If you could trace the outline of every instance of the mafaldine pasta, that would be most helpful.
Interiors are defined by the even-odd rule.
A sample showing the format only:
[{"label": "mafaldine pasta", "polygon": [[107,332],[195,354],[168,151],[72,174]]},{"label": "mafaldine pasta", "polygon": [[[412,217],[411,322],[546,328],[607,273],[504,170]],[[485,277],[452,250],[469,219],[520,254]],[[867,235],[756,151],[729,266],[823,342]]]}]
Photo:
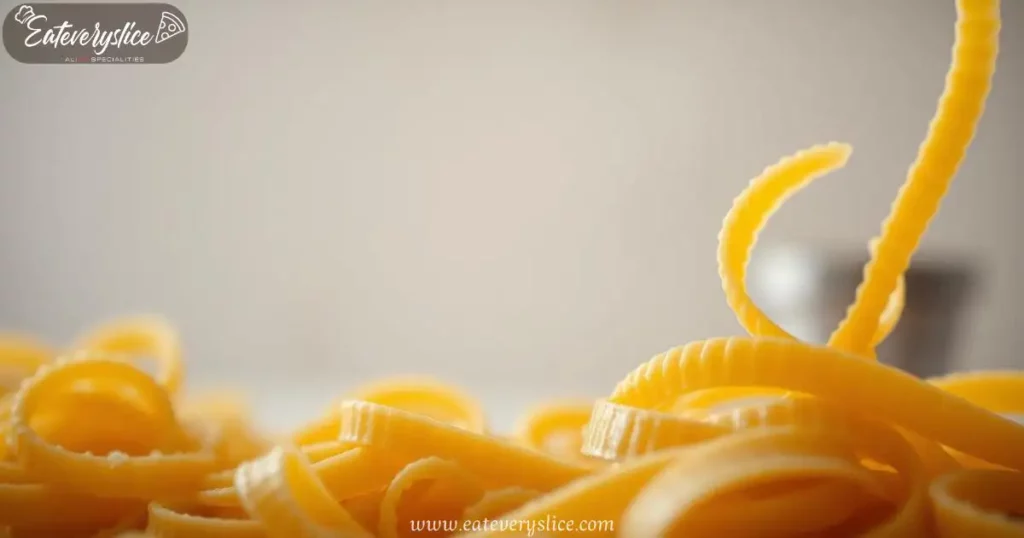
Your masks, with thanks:
[{"label": "mafaldine pasta", "polygon": [[21,334],[0,335],[0,534],[10,537],[312,538],[545,536],[700,537],[788,538],[793,537],[1024,538],[1024,424],[1024,375],[1016,372],[973,372],[923,380],[877,361],[875,348],[896,326],[904,305],[904,274],[971,141],[990,88],[997,52],[1000,17],[998,0],[957,0],[956,42],[944,92],[926,138],[878,238],[869,242],[870,262],[847,315],[825,346],[802,342],[787,333],[755,305],[744,287],[748,260],[761,229],[786,198],[848,161],[852,147],[836,142],[809,147],[765,169],[735,201],[719,236],[718,265],[726,300],[749,335],[691,342],[660,353],[625,376],[606,398],[596,401],[549,401],[529,410],[508,437],[490,430],[483,409],[468,391],[428,378],[388,379],[353,390],[291,432],[271,435],[255,427],[243,396],[229,392],[184,396],[181,343],[174,326],[157,317],[119,319],[94,328],[66,347],[56,348]]}]

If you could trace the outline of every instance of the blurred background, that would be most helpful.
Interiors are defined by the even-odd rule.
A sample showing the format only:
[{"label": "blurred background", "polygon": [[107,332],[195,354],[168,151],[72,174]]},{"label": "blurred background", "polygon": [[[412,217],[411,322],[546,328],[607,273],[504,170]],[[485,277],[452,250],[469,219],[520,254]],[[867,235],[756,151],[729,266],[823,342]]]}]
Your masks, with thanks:
[{"label": "blurred background", "polygon": [[[185,341],[191,387],[238,386],[254,392],[260,417],[278,427],[311,415],[354,384],[397,373],[428,373],[464,385],[486,403],[500,426],[538,397],[604,395],[627,372],[657,352],[694,339],[743,333],[723,300],[715,263],[716,234],[733,198],[766,166],[797,150],[829,139],[850,142],[856,150],[848,167],[820,181],[786,204],[764,233],[751,272],[751,286],[768,311],[801,337],[823,340],[851,299],[867,241],[877,233],[934,112],[949,61],[955,13],[952,0],[815,0],[320,2],[179,2],[189,24],[189,49],[171,65],[38,66],[0,57],[0,277],[0,325],[63,343],[98,321],[125,314],[159,312],[177,324]],[[923,247],[910,288],[907,330],[885,359],[915,356],[921,371],[1021,366],[1024,244],[1020,170],[1024,169],[1024,1],[1006,0],[998,75],[979,134]]]}]

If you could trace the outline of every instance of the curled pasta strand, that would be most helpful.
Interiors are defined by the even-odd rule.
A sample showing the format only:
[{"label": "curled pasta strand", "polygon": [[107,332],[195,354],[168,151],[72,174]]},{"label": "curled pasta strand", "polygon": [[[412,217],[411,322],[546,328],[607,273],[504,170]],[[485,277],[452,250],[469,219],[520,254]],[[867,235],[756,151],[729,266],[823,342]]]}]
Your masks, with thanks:
[{"label": "curled pasta strand", "polygon": [[[858,508],[869,503],[860,493],[873,487],[872,474],[852,461],[814,455],[791,456],[783,454],[772,454],[711,465],[688,465],[667,469],[639,494],[621,521],[624,535],[640,538],[652,538],[671,535],[700,536],[745,536],[762,538],[797,536],[833,529],[852,516]],[[733,502],[733,510],[744,510],[742,519],[701,515],[698,505],[709,503],[717,495],[728,496],[774,481],[782,482],[803,480],[824,481],[842,481],[851,488],[833,492],[816,490],[813,500],[818,509],[787,514],[786,508],[796,509],[800,490],[791,490],[782,496],[785,502],[765,507],[766,503]],[[916,534],[906,533],[897,536],[911,536]]]},{"label": "curled pasta strand", "polygon": [[[817,398],[790,395],[764,404],[738,408],[726,412],[711,414],[705,420],[710,423],[737,431],[746,429],[785,426],[815,429],[836,429],[842,431],[857,431],[862,435],[883,436],[889,435],[881,429],[881,424],[852,412],[831,402]],[[932,476],[960,469],[960,465],[938,445],[914,433],[897,428],[900,435],[915,451],[924,469]]]},{"label": "curled pasta strand", "polygon": [[512,487],[487,491],[479,501],[465,509],[462,520],[462,527],[466,528],[468,522],[498,519],[508,513],[539,497],[541,493],[536,491],[517,487]]},{"label": "curled pasta strand", "polygon": [[[476,474],[489,486],[518,486],[547,491],[588,474],[589,468],[584,465],[559,459],[544,453],[523,447],[513,442],[459,428],[419,415],[377,404],[359,401],[346,401],[341,404],[342,427],[338,440],[405,454],[417,458],[434,456],[457,462]],[[487,454],[486,458],[480,458],[479,454]]]},{"label": "curled pasta strand", "polygon": [[359,525],[343,507],[332,497],[299,450],[278,447],[262,458],[242,464],[235,473],[235,487],[242,505],[250,516],[260,522],[269,538],[291,538],[297,536],[316,538],[372,538],[371,534]]},{"label": "curled pasta strand", "polygon": [[432,490],[439,485],[446,486],[443,495],[424,493],[421,497],[425,499],[433,498],[448,506],[448,513],[429,511],[424,515],[435,521],[447,520],[464,512],[467,508],[480,500],[484,494],[483,487],[473,474],[468,472],[456,463],[434,457],[428,457],[411,463],[398,472],[386,490],[380,504],[379,524],[377,528],[379,538],[397,538],[411,533],[401,531],[410,529],[399,520],[399,504],[406,495],[415,485],[423,483],[433,483]]},{"label": "curled pasta strand", "polygon": [[358,521],[363,528],[370,529],[376,529],[379,525],[380,520],[381,504],[386,490],[382,489],[346,499],[341,501],[342,506]]},{"label": "curled pasta strand", "polygon": [[456,386],[428,377],[407,377],[386,379],[357,388],[347,399],[365,401],[396,408],[430,417],[436,420],[479,433],[485,432],[487,428],[486,418],[481,404],[474,398]]},{"label": "curled pasta strand", "polygon": [[[1019,372],[997,371],[983,371],[952,374],[930,379],[932,385],[995,413],[999,413],[1016,422],[1021,422],[1020,415],[1024,410],[1024,376]],[[993,464],[953,449],[946,448],[947,452],[964,467],[971,469],[1005,469],[1005,467]]]},{"label": "curled pasta strand", "polygon": [[[1024,427],[947,393],[895,368],[873,361],[865,361],[830,348],[779,339],[719,338],[689,344],[658,355],[632,372],[616,388],[610,400],[616,403],[650,408],[693,390],[723,386],[770,386],[802,392],[834,401],[849,402],[870,416],[885,417],[894,424],[960,451],[1012,469],[1024,469],[1024,454],[1017,448],[1024,445]],[[928,409],[942,409],[941,416],[920,412]]]},{"label": "curled pasta strand", "polygon": [[729,432],[726,428],[700,420],[603,401],[599,401],[595,406],[585,434],[581,449],[582,453],[588,456],[609,460],[618,460],[669,448],[695,444],[721,436]]},{"label": "curled pasta strand", "polygon": [[332,412],[318,418],[306,424],[293,433],[291,437],[293,443],[299,446],[307,446],[330,442],[336,442],[340,427],[340,420],[337,411],[332,409]]},{"label": "curled pasta strand", "polygon": [[583,442],[583,433],[591,416],[594,403],[586,399],[581,401],[556,401],[535,406],[520,418],[515,428],[515,437],[528,447],[566,458],[575,458],[580,454]]},{"label": "curled pasta strand", "polygon": [[720,387],[711,389],[694,391],[680,396],[671,406],[672,412],[680,413],[692,416],[729,409],[745,405],[751,402],[760,402],[773,400],[777,398],[787,396],[789,392],[775,388],[767,387]]},{"label": "curled pasta strand", "polygon": [[[751,181],[750,185],[735,200],[731,209],[725,218],[719,236],[718,259],[719,273],[728,304],[745,330],[751,335],[795,339],[760,310],[749,295],[746,286],[746,270],[759,233],[769,218],[785,200],[814,180],[844,166],[853,150],[848,144],[831,143],[811,147],[784,158]],[[882,320],[872,340],[876,344],[884,340],[897,324],[904,305],[905,291],[902,277],[899,277],[896,289],[890,296],[887,309],[881,313]]]},{"label": "curled pasta strand", "polygon": [[[184,421],[203,424],[210,429],[213,440],[210,447],[216,455],[219,465],[232,468],[243,462],[265,454],[272,448],[273,442],[254,425],[250,419],[251,412],[245,399],[239,394],[220,392],[220,393],[194,396],[178,404],[177,413],[180,419]],[[230,482],[230,477],[225,478]]]},{"label": "curled pasta strand", "polygon": [[962,538],[981,536],[996,538],[1019,538],[1024,536],[1024,526],[1015,518],[1024,513],[1024,479],[1020,473],[996,470],[966,470],[948,474],[934,481],[929,488],[938,533],[943,537]]},{"label": "curled pasta strand", "polygon": [[[308,454],[300,450],[307,461],[311,461],[312,470],[332,498],[343,501],[355,497],[386,487],[394,474],[412,460],[368,447],[357,447],[347,449],[314,462]],[[237,469],[233,469],[226,472],[208,476],[204,483],[205,489],[197,494],[198,501],[204,505],[229,507],[238,505],[238,491],[234,484]]]},{"label": "curled pasta strand", "polygon": [[864,268],[864,279],[856,292],[856,297],[845,318],[829,339],[830,346],[856,354],[863,354],[869,348],[887,297],[891,294],[898,280],[908,269],[911,258],[941,203],[971,143],[986,102],[995,68],[999,45],[1000,9],[998,0],[956,0],[958,19],[952,57],[944,91],[926,137],[887,218],[883,223],[880,237],[869,261]]},{"label": "curled pasta strand", "polygon": [[958,373],[930,379],[931,384],[949,393],[965,399],[975,404],[997,413],[1024,413],[1024,372],[992,371]]},{"label": "curled pasta strand", "polygon": [[114,320],[97,326],[80,338],[74,349],[109,354],[118,354],[133,358],[150,358],[156,362],[158,370],[156,376],[159,383],[172,395],[177,393],[181,385],[183,377],[183,366],[180,340],[177,332],[171,324],[162,318],[154,316],[140,316]]},{"label": "curled pasta strand", "polygon": [[[371,402],[427,416],[446,423],[480,433],[486,432],[486,419],[481,405],[474,398],[455,386],[428,377],[405,377],[379,380],[356,388],[346,399]],[[340,427],[339,401],[332,405],[329,412],[300,428],[293,434],[292,439],[296,445],[304,446],[337,440]]]},{"label": "curled pasta strand", "polygon": [[[504,515],[501,520],[516,522],[521,525],[536,524],[550,519],[573,520],[617,518],[628,506],[636,492],[659,471],[680,455],[685,449],[676,448],[653,453],[628,460],[617,466],[609,466],[539,497]],[[467,538],[479,538],[505,536],[500,530],[490,528],[458,535]],[[572,536],[572,532],[552,530],[547,535],[554,536]]]},{"label": "curled pasta strand", "polygon": [[[893,502],[903,505],[872,531],[869,536],[917,536],[923,531],[926,475],[914,451],[896,431],[879,423],[857,418],[838,408],[813,399],[797,399],[789,406],[779,408],[798,418],[785,418],[784,413],[771,413],[762,421],[741,420],[735,422],[748,428],[728,437],[730,450],[709,451],[700,458],[681,458],[665,469],[640,492],[623,520],[622,534],[630,536],[660,536],[670,527],[677,531],[682,520],[690,520],[686,535],[699,536],[728,531],[738,533],[774,529],[783,536],[828,529],[835,524],[848,521],[854,511]],[[889,465],[900,473],[903,485],[894,489],[888,474],[873,473],[861,465],[862,456]],[[814,517],[784,518],[785,508],[806,509],[795,501],[800,497],[813,498],[820,509]],[[793,485],[757,492],[757,481],[786,482],[798,478],[801,484],[827,486],[807,491]],[[845,477],[847,484],[821,484],[820,477],[810,483],[803,471],[837,473],[833,478]],[[730,512],[722,512],[707,501],[722,496],[729,497]],[[724,519],[726,513],[744,513],[744,518],[733,518],[739,527],[730,527]],[[837,504],[824,502],[822,495],[837,495],[846,502]],[[864,493],[869,493],[874,502],[865,502]],[[773,426],[791,422],[800,426]],[[831,532],[845,535],[836,526]]]},{"label": "curled pasta strand", "polygon": [[171,506],[153,502],[149,505],[147,533],[155,538],[265,538],[266,534],[260,522],[246,518],[231,518],[219,517],[203,512],[199,507]]},{"label": "curled pasta strand", "polygon": [[[190,494],[206,475],[214,470],[216,463],[213,453],[205,450],[197,436],[178,423],[169,397],[148,375],[126,362],[85,355],[39,369],[35,376],[24,383],[16,396],[11,412],[8,441],[20,465],[32,479],[80,492],[107,497],[152,498]],[[146,430],[134,430],[128,440],[124,431],[111,431],[112,443],[102,445],[106,454],[95,455],[90,451],[76,452],[52,441],[37,430],[38,417],[45,416],[55,403],[57,413],[74,411],[78,407],[59,409],[60,401],[79,387],[90,389],[94,386],[105,387],[109,392],[100,393],[105,410],[125,419],[144,413],[145,420],[132,422],[137,426],[146,425]],[[94,436],[86,441],[87,448],[97,441],[94,431],[101,428],[100,417],[92,416],[93,421],[78,425]],[[62,435],[66,443],[73,440],[60,430],[47,435]],[[114,416],[106,416],[101,419],[105,423]]]}]

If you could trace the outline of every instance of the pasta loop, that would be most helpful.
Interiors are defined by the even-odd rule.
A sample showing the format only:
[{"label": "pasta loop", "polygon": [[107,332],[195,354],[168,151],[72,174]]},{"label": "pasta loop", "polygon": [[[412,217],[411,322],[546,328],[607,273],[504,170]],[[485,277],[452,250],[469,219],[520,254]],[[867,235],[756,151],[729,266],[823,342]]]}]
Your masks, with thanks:
[{"label": "pasta loop", "polygon": [[278,447],[264,457],[242,464],[235,473],[235,485],[243,507],[251,516],[262,524],[269,538],[288,538],[296,536],[350,538],[371,537],[330,494],[300,451]]},{"label": "pasta loop", "polygon": [[593,410],[593,401],[556,401],[537,406],[523,415],[515,429],[517,438],[525,445],[536,450],[543,451],[562,458],[573,459],[586,463],[593,464],[591,460],[580,458],[582,454],[584,432]]},{"label": "pasta loop", "polygon": [[117,354],[136,359],[145,358],[155,361],[158,370],[156,376],[159,382],[172,395],[176,394],[181,385],[183,377],[183,367],[180,342],[177,332],[168,322],[158,317],[142,316],[115,320],[98,326],[82,337],[75,349],[111,354]]},{"label": "pasta loop", "polygon": [[510,441],[457,428],[423,416],[369,402],[349,401],[341,403],[342,427],[339,440],[401,453],[417,458],[435,456],[456,462],[480,477],[489,486],[521,486],[543,491],[554,489],[588,473],[588,466],[561,460],[538,451],[522,447]]},{"label": "pasta loop", "polygon": [[[396,538],[416,535],[409,520],[400,517],[400,504],[404,497],[415,497],[415,505],[404,512],[413,518],[423,521],[454,521],[470,506],[479,501],[484,494],[484,487],[474,476],[457,464],[435,457],[429,457],[412,462],[397,474],[385,492],[380,504],[378,536],[382,538]],[[429,486],[414,493],[414,487],[424,485]]]},{"label": "pasta loop", "polygon": [[83,493],[105,497],[144,498],[164,498],[188,495],[215,466],[214,455],[202,446],[200,437],[177,423],[170,399],[148,375],[124,361],[85,356],[40,369],[36,375],[25,382],[15,398],[11,413],[8,442],[18,461],[32,479]]}]

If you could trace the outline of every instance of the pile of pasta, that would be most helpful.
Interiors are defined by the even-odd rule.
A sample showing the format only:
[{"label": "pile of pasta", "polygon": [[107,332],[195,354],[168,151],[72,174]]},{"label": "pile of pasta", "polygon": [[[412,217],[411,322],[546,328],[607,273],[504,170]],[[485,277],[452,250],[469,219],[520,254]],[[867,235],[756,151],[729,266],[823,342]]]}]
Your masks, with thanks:
[{"label": "pile of pasta", "polygon": [[[402,537],[416,535],[615,535],[629,537],[1022,537],[1024,528],[1015,515],[1024,513],[1024,428],[1012,416],[1024,412],[1024,376],[1014,372],[976,372],[923,380],[877,361],[874,348],[895,328],[904,304],[902,275],[961,162],[983,110],[995,68],[1000,20],[997,0],[960,0],[952,64],[935,119],[878,238],[870,244],[871,259],[847,315],[825,346],[800,342],[770,320],[750,299],[744,285],[747,262],[759,231],[783,200],[814,179],[845,164],[851,147],[836,142],[803,150],[766,169],[735,201],[721,231],[718,261],[727,301],[750,336],[697,341],[659,354],[627,375],[605,400],[552,402],[527,413],[513,436],[490,432],[480,404],[460,388],[426,378],[390,379],[356,389],[313,420],[287,435],[267,435],[253,424],[243,400],[230,394],[185,397],[180,339],[172,326],[159,318],[125,318],[98,326],[65,348],[56,350],[25,336],[0,339],[0,380],[6,383],[0,406],[0,525],[10,537]],[[414,521],[458,521],[461,527],[419,530]],[[512,522],[507,527],[472,525],[483,521]],[[585,521],[609,521],[614,524],[584,529]],[[146,373],[144,360],[155,361],[155,374]]]}]

